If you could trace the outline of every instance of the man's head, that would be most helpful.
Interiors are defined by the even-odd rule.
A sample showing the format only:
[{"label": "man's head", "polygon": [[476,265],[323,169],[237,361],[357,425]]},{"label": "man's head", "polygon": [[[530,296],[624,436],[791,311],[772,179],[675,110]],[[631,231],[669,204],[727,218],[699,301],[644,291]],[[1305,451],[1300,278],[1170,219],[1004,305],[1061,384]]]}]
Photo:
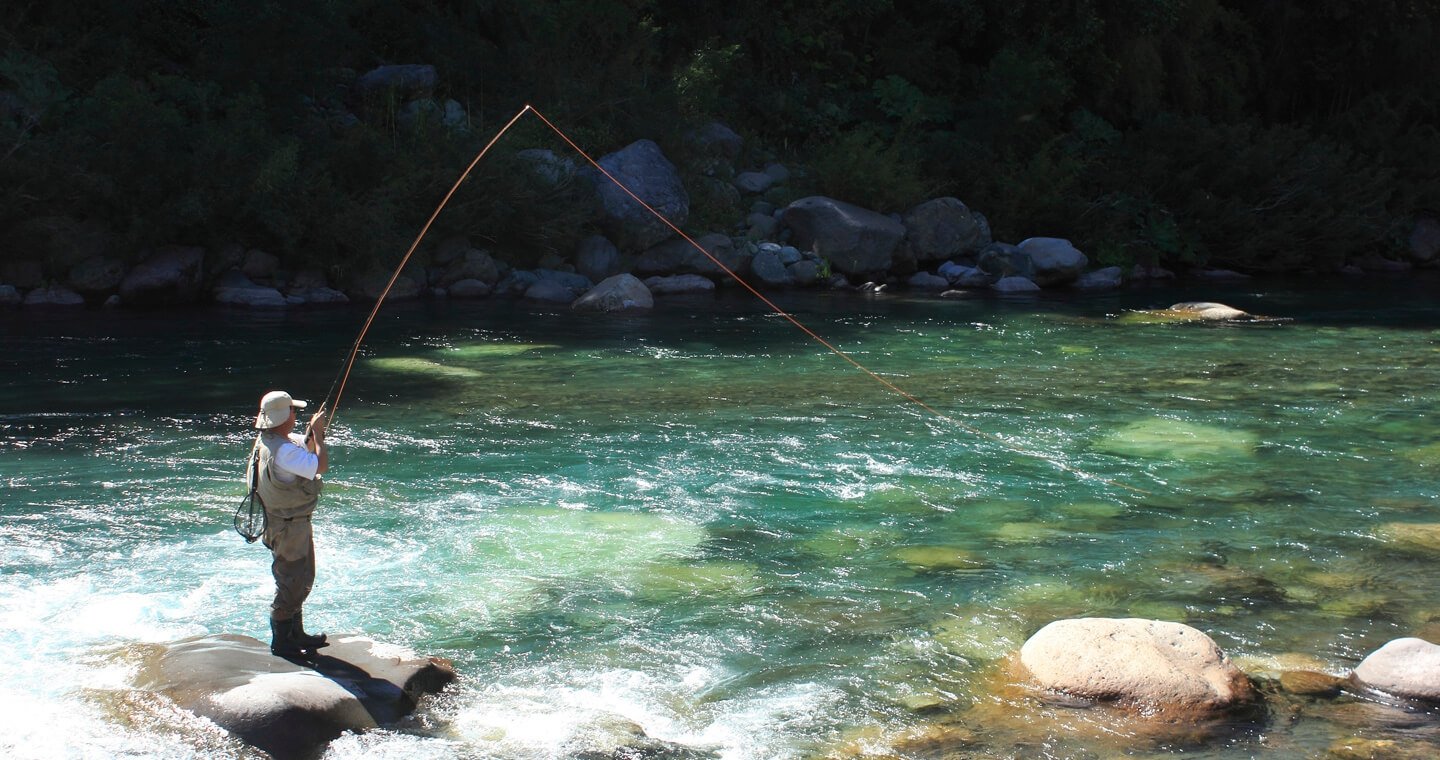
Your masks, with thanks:
[{"label": "man's head", "polygon": [[305,401],[295,400],[285,391],[272,391],[264,395],[260,403],[260,409],[255,422],[255,428],[265,430],[277,428],[294,420],[293,414],[297,410],[304,409],[307,405]]}]

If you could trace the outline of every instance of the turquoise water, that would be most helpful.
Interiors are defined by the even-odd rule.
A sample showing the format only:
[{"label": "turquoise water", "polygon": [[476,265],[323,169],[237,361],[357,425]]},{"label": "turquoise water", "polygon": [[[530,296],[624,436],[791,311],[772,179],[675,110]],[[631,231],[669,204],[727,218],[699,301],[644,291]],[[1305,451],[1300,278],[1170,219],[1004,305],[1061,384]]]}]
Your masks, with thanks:
[{"label": "turquoise water", "polygon": [[[1097,717],[1109,739],[1075,734],[1072,718],[1002,694],[995,674],[1004,657],[1051,619],[1088,615],[1156,617],[1200,627],[1257,679],[1295,668],[1343,673],[1389,638],[1440,633],[1437,500],[1440,313],[1432,280],[1410,278],[1358,286],[1277,284],[1131,291],[1087,298],[1019,300],[794,295],[780,302],[838,347],[962,425],[939,419],[879,386],[743,296],[667,301],[645,316],[585,317],[510,303],[386,305],[349,384],[334,434],[329,484],[316,522],[320,575],[306,612],[312,628],[365,634],[454,660],[463,680],[401,727],[335,742],[328,757],[547,758],[612,751],[635,733],[726,758],[889,757],[1313,757],[1351,736],[1440,751],[1440,718],[1358,700],[1308,701],[1274,692],[1266,719],[1179,746]],[[243,754],[212,731],[130,690],[142,645],[213,632],[265,636],[269,554],[230,531],[257,397],[274,386],[313,400],[324,395],[365,314],[348,309],[279,315],[236,312],[0,314],[0,479],[4,484],[0,546],[0,749],[7,757],[210,757]],[[1216,300],[1293,322],[1226,326],[1129,323],[1122,313],[1186,300]]]}]

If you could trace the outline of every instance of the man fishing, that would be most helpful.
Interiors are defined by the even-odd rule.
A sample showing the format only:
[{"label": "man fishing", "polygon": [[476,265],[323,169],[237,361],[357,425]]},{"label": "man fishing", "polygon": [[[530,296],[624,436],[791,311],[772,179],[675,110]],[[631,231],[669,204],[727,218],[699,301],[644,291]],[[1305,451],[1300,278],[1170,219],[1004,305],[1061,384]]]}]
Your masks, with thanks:
[{"label": "man fishing", "polygon": [[323,486],[320,476],[328,469],[328,454],[324,439],[327,422],[323,408],[312,416],[305,437],[293,432],[297,424],[297,412],[305,408],[306,402],[294,399],[285,391],[270,391],[262,398],[255,425],[260,431],[257,444],[259,460],[257,494],[266,512],[267,522],[263,535],[263,544],[273,552],[272,568],[276,589],[271,611],[272,653],[281,657],[309,655],[327,644],[325,635],[313,636],[304,632],[302,607],[314,583],[315,565],[311,518]]}]

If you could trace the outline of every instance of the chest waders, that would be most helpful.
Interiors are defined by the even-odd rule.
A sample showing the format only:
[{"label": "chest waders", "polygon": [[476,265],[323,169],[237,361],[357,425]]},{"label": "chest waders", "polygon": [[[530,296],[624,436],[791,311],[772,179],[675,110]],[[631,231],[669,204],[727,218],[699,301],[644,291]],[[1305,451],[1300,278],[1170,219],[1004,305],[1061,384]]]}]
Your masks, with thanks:
[{"label": "chest waders", "polygon": [[272,574],[277,585],[270,616],[272,638],[271,652],[278,656],[302,656],[328,644],[324,635],[313,636],[304,632],[302,607],[315,581],[315,565],[311,517],[323,488],[322,480],[297,477],[288,483],[275,478],[275,462],[282,446],[292,442],[285,436],[266,431],[261,433],[257,442],[256,476],[254,490],[266,516],[262,533],[263,544],[272,551]]}]

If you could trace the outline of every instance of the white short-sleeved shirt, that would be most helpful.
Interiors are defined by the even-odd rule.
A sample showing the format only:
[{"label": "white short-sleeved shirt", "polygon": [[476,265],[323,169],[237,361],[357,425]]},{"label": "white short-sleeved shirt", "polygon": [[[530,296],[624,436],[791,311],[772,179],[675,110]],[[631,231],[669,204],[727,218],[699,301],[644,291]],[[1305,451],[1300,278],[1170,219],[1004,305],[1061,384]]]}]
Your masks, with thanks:
[{"label": "white short-sleeved shirt", "polygon": [[311,481],[316,477],[319,464],[319,456],[304,449],[305,438],[297,434],[289,434],[290,443],[284,444],[279,448],[274,463],[273,477],[279,482],[294,483],[297,476]]}]

